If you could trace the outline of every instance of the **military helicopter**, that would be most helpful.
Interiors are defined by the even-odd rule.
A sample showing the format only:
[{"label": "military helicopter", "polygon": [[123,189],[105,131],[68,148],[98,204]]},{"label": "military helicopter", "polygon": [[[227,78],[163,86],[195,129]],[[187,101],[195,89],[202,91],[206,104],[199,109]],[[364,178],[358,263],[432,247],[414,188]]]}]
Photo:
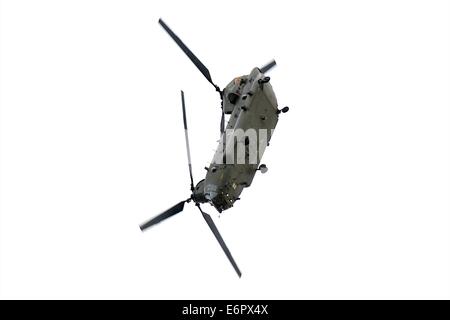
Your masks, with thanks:
[{"label": "military helicopter", "polygon": [[[270,140],[278,121],[279,114],[287,112],[290,108],[286,107],[279,110],[276,98],[270,82],[270,78],[264,75],[276,65],[275,59],[260,68],[255,68],[247,75],[236,77],[222,90],[213,82],[208,69],[166,24],[163,20],[159,18],[159,23],[162,27],[189,58],[220,95],[221,103],[220,140],[219,145],[212,161],[207,171],[206,177],[194,186],[187,124],[184,92],[181,90],[181,100],[190,182],[191,196],[148,221],[139,226],[142,231],[182,211],[186,203],[192,202],[196,205],[239,277],[241,277],[241,272],[219,232],[210,215],[203,211],[200,204],[209,202],[219,213],[232,207],[239,197],[244,188],[249,187],[257,171],[266,172],[268,168],[263,164],[259,165],[261,157]],[[231,115],[225,129],[225,114]],[[235,151],[240,150],[241,157]]]}]

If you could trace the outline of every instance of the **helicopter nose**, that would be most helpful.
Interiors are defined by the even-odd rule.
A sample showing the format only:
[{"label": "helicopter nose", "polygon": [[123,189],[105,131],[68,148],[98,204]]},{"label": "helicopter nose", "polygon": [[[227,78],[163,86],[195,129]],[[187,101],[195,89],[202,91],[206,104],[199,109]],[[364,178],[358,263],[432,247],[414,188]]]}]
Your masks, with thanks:
[{"label": "helicopter nose", "polygon": [[233,201],[223,193],[221,192],[210,192],[206,197],[211,204],[220,212],[229,208],[233,206]]}]

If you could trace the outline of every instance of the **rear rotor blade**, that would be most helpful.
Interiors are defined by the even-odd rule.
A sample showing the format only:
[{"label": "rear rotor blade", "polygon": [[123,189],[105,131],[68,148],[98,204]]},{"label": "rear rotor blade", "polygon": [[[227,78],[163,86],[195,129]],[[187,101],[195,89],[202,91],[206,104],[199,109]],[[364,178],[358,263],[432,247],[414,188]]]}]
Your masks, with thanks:
[{"label": "rear rotor blade", "polygon": [[223,107],[222,105],[221,112],[222,110],[221,117],[220,128],[221,134],[223,134],[225,130],[225,116]]},{"label": "rear rotor blade", "polygon": [[241,277],[241,272],[238,267],[235,261],[225,243],[218,230],[211,217],[206,213],[202,210],[199,204],[197,204],[197,206],[202,214],[209,227],[213,233],[223,250],[239,277]]},{"label": "rear rotor blade", "polygon": [[261,73],[265,73],[275,66],[276,66],[276,62],[277,61],[273,60],[261,68],[260,69]]},{"label": "rear rotor blade", "polygon": [[140,226],[141,231],[143,231],[148,228],[172,216],[182,211],[184,207],[184,205],[186,201],[182,201],[159,215],[153,218],[147,222],[141,225]]},{"label": "rear rotor blade", "polygon": [[218,87],[218,86],[214,84],[211,78],[209,71],[206,67],[181,40],[165,23],[162,19],[159,19],[159,23],[166,31],[170,36],[178,45],[183,51],[197,67],[199,70],[205,77],[216,89],[217,91]]},{"label": "rear rotor blade", "polygon": [[191,191],[194,191],[193,177],[192,170],[191,160],[190,149],[188,133],[186,115],[185,104],[184,93],[181,89],[182,110],[183,112],[183,118],[185,134],[185,139],[187,154],[188,160],[188,164],[190,176],[191,186]]}]

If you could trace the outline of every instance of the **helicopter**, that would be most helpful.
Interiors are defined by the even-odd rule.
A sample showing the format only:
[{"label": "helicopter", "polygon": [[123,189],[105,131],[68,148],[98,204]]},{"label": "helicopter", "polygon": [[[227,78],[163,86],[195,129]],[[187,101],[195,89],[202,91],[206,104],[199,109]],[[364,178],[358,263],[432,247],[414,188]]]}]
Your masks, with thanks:
[{"label": "helicopter", "polygon": [[[193,202],[199,210],[237,274],[240,278],[242,274],[212,219],[200,206],[204,203],[210,203],[219,213],[232,207],[244,189],[250,186],[257,171],[264,173],[268,170],[266,165],[260,163],[261,157],[269,143],[278,121],[279,114],[288,112],[289,108],[285,107],[280,110],[269,77],[264,75],[277,64],[274,59],[260,68],[254,67],[248,75],[236,77],[222,90],[213,81],[207,68],[169,27],[163,20],[159,18],[159,23],[162,27],[189,58],[208,81],[220,95],[221,105],[220,137],[219,144],[209,167],[205,167],[207,172],[206,177],[194,186],[188,133],[184,92],[181,89],[181,101],[191,192],[190,197],[182,201],[146,222],[140,225],[140,229],[143,231],[168,218],[182,212],[186,203]],[[230,115],[229,119],[225,128],[225,115]]]}]

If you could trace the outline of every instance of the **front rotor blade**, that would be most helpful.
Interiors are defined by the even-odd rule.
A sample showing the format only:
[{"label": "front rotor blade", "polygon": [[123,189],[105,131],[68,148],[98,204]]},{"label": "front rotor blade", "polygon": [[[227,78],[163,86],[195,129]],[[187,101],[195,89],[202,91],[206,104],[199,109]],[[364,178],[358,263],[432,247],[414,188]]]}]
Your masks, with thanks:
[{"label": "front rotor blade", "polygon": [[203,211],[200,207],[201,206],[197,204],[197,206],[202,214],[205,220],[213,233],[223,250],[232,265],[239,277],[241,277],[241,272],[238,267],[235,261],[225,243],[218,230],[211,217]]},{"label": "front rotor blade", "polygon": [[206,67],[181,40],[165,23],[162,19],[159,19],[159,23],[184,52],[197,67],[199,70],[212,85],[217,88],[217,87],[213,82],[210,75],[209,71]]},{"label": "front rotor blade", "polygon": [[188,133],[186,116],[185,103],[184,97],[184,93],[181,89],[182,110],[183,112],[183,118],[185,134],[185,140],[187,152],[188,162],[189,171],[190,175],[191,187],[191,191],[194,191],[193,177],[192,170],[191,160],[190,149]]},{"label": "front rotor blade", "polygon": [[273,60],[261,68],[260,69],[261,73],[265,73],[275,66],[276,66],[276,62],[277,61]]},{"label": "front rotor blade", "polygon": [[184,205],[186,201],[182,201],[164,212],[145,223],[141,225],[140,226],[141,231],[143,231],[148,228],[172,216],[182,211],[184,207]]}]

